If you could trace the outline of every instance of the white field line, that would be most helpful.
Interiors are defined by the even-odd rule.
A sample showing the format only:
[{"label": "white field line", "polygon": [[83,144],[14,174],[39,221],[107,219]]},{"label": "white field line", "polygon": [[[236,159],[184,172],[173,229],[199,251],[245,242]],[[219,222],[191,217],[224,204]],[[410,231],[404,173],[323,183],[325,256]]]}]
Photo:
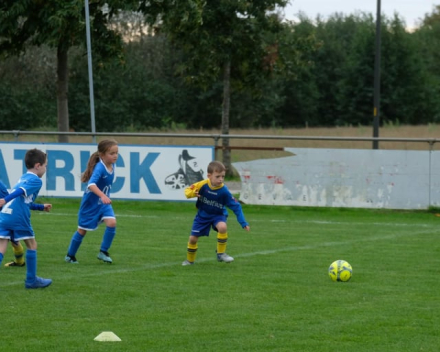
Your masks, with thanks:
[{"label": "white field line", "polygon": [[[401,237],[422,235],[428,233],[432,233],[432,230],[425,230],[423,231],[413,232],[404,234],[398,233],[392,235],[382,236],[377,236],[365,238],[357,238],[349,241],[329,242],[324,242],[319,244],[302,246],[283,247],[283,248],[245,253],[234,255],[235,258],[246,258],[261,255],[269,255],[284,252],[291,252],[305,250],[312,250],[317,248],[337,246],[343,246],[349,244],[363,242],[368,242],[390,240]],[[97,271],[82,275],[85,277],[92,277],[101,276],[105,274],[113,274],[135,272],[170,267],[177,267],[181,265],[181,261],[177,262],[172,262],[154,263],[142,265],[135,267],[120,269],[117,268],[103,272],[97,268]],[[56,278],[54,283],[61,281],[69,281],[78,278],[78,272],[67,275],[63,274],[61,278]],[[18,285],[23,285],[23,281],[11,281],[13,282],[2,283],[0,287],[6,287]],[[215,260],[211,257],[207,258],[202,258],[197,260],[197,263],[209,262]],[[63,257],[61,254],[60,259],[60,265],[82,265],[80,264],[69,264],[63,262]],[[24,278],[25,274],[24,271],[19,271]],[[182,269],[191,269],[182,267]],[[0,270],[9,270],[3,268]]]}]

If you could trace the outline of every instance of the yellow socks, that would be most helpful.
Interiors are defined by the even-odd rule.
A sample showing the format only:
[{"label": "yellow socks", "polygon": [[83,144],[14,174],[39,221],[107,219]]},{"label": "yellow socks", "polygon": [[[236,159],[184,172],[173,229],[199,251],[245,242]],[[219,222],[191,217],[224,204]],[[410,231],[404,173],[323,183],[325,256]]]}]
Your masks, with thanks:
[{"label": "yellow socks", "polygon": [[192,244],[188,242],[187,249],[187,260],[192,263],[195,261],[196,255],[196,254],[198,247],[197,242],[196,244]]},{"label": "yellow socks", "polygon": [[11,242],[15,259],[14,261],[19,265],[23,265],[24,263],[24,251],[22,246],[20,242],[15,242],[17,243]]},{"label": "yellow socks", "polygon": [[[217,254],[221,254],[225,253],[227,244],[228,234],[226,233],[217,233]],[[187,261],[191,263],[195,262],[198,245],[197,243],[193,244],[189,243],[188,241],[187,248]]]},{"label": "yellow socks", "polygon": [[228,234],[226,233],[218,233],[217,236],[217,254],[220,254],[225,253],[226,249]]}]

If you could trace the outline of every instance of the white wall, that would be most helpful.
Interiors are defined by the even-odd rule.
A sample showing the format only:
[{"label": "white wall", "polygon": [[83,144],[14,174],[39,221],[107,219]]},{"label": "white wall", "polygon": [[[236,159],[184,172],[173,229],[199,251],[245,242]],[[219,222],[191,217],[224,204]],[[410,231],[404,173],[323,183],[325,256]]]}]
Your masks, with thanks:
[{"label": "white wall", "polygon": [[436,206],[440,205],[440,152],[432,151],[382,150],[324,149],[305,149],[287,148],[285,150],[291,152],[293,156],[274,159],[265,159],[246,162],[232,163],[241,176],[242,186],[240,200],[247,204],[310,206],[366,208],[412,209],[425,209],[431,205]]}]

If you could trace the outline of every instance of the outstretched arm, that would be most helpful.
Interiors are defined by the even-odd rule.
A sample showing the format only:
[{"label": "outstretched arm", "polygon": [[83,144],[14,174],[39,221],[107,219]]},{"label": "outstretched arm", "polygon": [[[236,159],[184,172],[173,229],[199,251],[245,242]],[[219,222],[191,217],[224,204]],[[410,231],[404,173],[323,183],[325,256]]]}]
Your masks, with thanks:
[{"label": "outstretched arm", "polygon": [[43,204],[31,203],[30,205],[30,209],[33,210],[44,211],[49,212],[52,207],[52,204]]},{"label": "outstretched arm", "polygon": [[249,232],[250,228],[250,227],[245,218],[240,204],[236,198],[231,195],[227,198],[229,199],[227,205],[227,207],[231,209],[234,213],[236,215],[237,221],[241,224],[242,228]]},{"label": "outstretched arm", "polygon": [[0,208],[4,206],[5,204],[14,199],[24,194],[24,190],[21,188],[15,190],[2,199],[0,199]]}]

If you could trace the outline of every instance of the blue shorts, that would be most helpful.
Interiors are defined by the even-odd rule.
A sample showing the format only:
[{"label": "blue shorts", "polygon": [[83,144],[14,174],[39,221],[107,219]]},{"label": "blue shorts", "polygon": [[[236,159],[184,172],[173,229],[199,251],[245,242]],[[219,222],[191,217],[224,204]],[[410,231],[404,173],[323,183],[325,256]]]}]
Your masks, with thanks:
[{"label": "blue shorts", "polygon": [[216,225],[220,222],[226,222],[227,218],[223,215],[219,215],[213,216],[209,218],[203,218],[198,215],[197,214],[194,220],[191,232],[191,236],[197,236],[195,237],[205,236],[209,236],[209,233],[211,228],[215,231],[217,231]]},{"label": "blue shorts", "polygon": [[35,235],[32,229],[26,230],[16,230],[4,229],[0,229],[0,238],[3,239],[7,239],[15,243],[16,243],[21,240],[32,239],[30,238],[35,238]]},{"label": "blue shorts", "polygon": [[99,207],[97,212],[86,212],[79,214],[78,224],[78,228],[88,231],[92,231],[97,229],[100,224],[106,219],[110,218],[115,219],[115,215],[112,206],[109,204],[104,204]]}]

